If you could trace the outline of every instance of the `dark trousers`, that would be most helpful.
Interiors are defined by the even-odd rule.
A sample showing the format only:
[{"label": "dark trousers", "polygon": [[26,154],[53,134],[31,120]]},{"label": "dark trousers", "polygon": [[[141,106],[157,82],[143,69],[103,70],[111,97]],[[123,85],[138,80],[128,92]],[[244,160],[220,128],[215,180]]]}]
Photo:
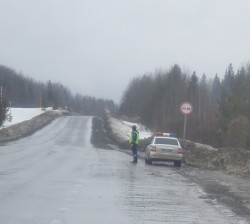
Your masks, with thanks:
[{"label": "dark trousers", "polygon": [[133,162],[135,162],[136,164],[137,160],[137,144],[132,144],[131,150],[132,152],[133,158]]}]

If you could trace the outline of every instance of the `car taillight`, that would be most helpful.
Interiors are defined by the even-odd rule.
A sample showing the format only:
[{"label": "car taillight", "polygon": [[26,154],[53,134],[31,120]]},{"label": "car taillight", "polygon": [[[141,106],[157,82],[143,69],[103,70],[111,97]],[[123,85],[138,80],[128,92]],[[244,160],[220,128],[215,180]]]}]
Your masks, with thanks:
[{"label": "car taillight", "polygon": [[182,148],[178,148],[177,152],[181,154],[183,154],[183,149]]},{"label": "car taillight", "polygon": [[152,151],[156,152],[156,146],[151,146],[153,147],[149,150]]}]

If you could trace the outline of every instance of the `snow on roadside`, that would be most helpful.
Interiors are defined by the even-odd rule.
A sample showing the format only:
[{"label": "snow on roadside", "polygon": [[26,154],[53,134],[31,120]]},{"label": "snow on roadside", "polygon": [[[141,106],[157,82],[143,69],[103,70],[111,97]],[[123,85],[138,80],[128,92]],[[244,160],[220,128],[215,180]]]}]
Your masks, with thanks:
[{"label": "snow on roadside", "polygon": [[41,108],[11,108],[10,111],[12,117],[11,121],[6,121],[3,126],[3,128],[9,127],[15,124],[20,123],[24,121],[32,119],[32,118],[37,116],[45,112],[44,110],[41,110]]},{"label": "snow on roadside", "polygon": [[109,117],[110,125],[111,123],[111,128],[115,135],[122,140],[128,140],[130,137],[132,126],[132,125],[136,125],[139,132],[140,139],[144,139],[152,136],[152,132],[146,129],[142,124],[134,123],[129,122],[121,120],[118,119],[113,117]]}]

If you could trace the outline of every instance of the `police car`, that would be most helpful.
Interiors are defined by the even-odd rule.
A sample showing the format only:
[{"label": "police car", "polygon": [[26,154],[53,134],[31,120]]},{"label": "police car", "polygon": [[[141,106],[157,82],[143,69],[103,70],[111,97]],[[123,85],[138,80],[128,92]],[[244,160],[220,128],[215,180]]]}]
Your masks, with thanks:
[{"label": "police car", "polygon": [[174,133],[168,133],[156,132],[150,144],[146,147],[145,156],[145,163],[151,165],[153,161],[164,161],[173,162],[175,167],[181,167],[182,159],[183,155],[183,151],[180,144],[179,140],[176,138],[176,134]]}]

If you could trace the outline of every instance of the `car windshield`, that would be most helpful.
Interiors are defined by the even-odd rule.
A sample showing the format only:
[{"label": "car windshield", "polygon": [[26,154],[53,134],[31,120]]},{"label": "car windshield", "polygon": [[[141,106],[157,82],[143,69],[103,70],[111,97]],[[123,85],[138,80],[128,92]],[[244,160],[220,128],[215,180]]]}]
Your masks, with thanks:
[{"label": "car windshield", "polygon": [[173,145],[178,146],[178,142],[177,139],[165,138],[155,138],[155,140],[154,144],[162,144]]}]

